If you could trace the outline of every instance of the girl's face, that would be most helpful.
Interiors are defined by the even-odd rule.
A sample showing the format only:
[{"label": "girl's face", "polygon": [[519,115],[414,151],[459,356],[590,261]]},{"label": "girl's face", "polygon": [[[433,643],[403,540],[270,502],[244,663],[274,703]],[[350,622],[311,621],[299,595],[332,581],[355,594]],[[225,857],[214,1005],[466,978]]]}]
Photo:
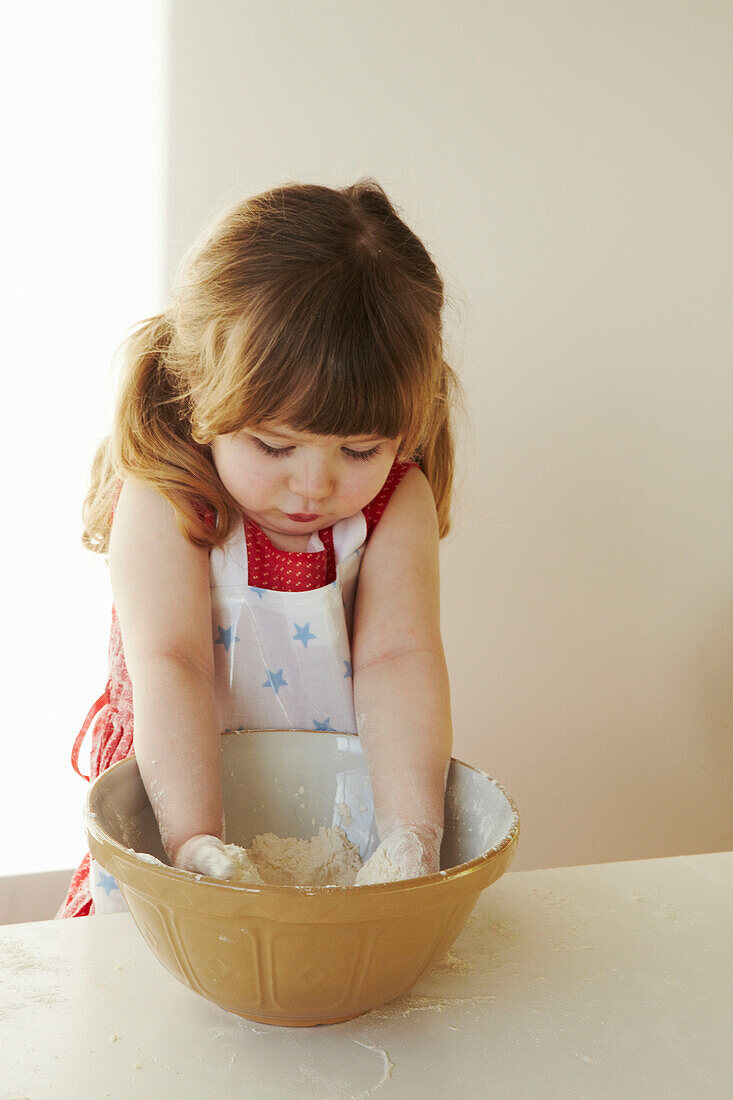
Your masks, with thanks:
[{"label": "girl's face", "polygon": [[315,436],[296,431],[277,421],[268,421],[266,425],[247,427],[236,432],[215,437],[211,443],[213,461],[222,483],[239,505],[244,515],[259,525],[280,549],[304,549],[311,533],[356,513],[372,500],[384,484],[400,444],[400,438]]}]

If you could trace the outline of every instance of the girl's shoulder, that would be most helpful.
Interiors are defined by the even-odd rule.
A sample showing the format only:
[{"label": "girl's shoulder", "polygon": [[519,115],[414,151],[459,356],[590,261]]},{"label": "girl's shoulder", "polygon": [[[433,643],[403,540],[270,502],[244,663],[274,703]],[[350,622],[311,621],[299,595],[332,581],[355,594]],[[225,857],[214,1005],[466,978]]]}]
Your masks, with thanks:
[{"label": "girl's shoulder", "polygon": [[440,637],[439,527],[435,501],[430,483],[416,462],[399,471],[401,476],[391,495],[389,504],[366,546],[359,573],[359,598],[355,613],[352,644],[354,670],[394,654],[421,646],[438,646]]},{"label": "girl's shoulder", "polygon": [[[200,501],[194,499],[191,504],[199,518],[208,526],[213,530],[216,529],[216,512],[209,506]],[[117,482],[113,498],[110,514],[110,523],[114,518],[114,514],[118,504],[120,495],[124,482],[120,477]]]},{"label": "girl's shoulder", "polygon": [[373,498],[371,502],[362,509],[367,524],[367,538],[369,536],[379,521],[392,495],[407,473],[413,468],[419,469],[418,463],[412,460],[401,461],[396,459],[392,466],[385,482],[378,494]]}]

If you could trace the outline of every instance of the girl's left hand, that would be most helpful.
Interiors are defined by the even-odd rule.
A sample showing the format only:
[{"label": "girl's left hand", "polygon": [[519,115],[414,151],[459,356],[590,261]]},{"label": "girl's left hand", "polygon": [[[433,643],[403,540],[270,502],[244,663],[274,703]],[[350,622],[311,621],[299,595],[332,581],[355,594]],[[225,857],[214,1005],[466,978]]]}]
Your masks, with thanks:
[{"label": "girl's left hand", "polygon": [[[431,823],[410,823],[396,826],[387,833],[377,849],[364,865],[357,878],[357,884],[367,884],[382,881],[397,881],[430,875],[440,871],[440,852],[443,829]],[[387,872],[388,878],[381,877]]]},{"label": "girl's left hand", "polygon": [[233,879],[236,871],[236,864],[225,850],[224,842],[216,836],[207,834],[198,834],[191,837],[181,845],[172,861],[174,867],[183,870],[225,880]]}]

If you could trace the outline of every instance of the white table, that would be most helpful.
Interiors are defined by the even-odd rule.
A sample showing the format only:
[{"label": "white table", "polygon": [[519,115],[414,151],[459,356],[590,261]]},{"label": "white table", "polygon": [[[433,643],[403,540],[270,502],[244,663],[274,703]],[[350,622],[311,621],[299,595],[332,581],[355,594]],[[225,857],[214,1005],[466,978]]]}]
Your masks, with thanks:
[{"label": "white table", "polygon": [[486,891],[451,953],[406,996],[355,1020],[326,1027],[285,1029],[250,1023],[220,1010],[176,982],[153,957],[127,914],[0,927],[0,1097],[58,1100],[171,1096],[172,1100],[236,1098],[408,1098],[489,1097],[493,1100],[558,1097],[708,1100],[732,1096],[733,1056],[731,997],[733,922],[733,852],[507,874]]}]

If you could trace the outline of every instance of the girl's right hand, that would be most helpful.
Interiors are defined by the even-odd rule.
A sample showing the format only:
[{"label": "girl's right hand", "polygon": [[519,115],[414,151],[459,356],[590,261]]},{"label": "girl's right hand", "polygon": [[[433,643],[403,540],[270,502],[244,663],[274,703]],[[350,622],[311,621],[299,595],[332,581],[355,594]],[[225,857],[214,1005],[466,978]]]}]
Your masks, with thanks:
[{"label": "girl's right hand", "polygon": [[440,870],[440,852],[443,828],[433,823],[399,824],[389,831],[371,857],[365,862],[356,879],[356,885],[369,885],[378,883],[404,880],[431,875]]},{"label": "girl's right hand", "polygon": [[440,870],[440,853],[443,829],[434,823],[417,823],[396,825],[385,837],[381,845],[386,856],[398,870],[401,878],[409,879],[434,874]]},{"label": "girl's right hand", "polygon": [[172,862],[175,868],[224,880],[232,879],[236,870],[236,864],[226,852],[224,842],[214,835],[200,834],[192,836],[180,846]]}]

